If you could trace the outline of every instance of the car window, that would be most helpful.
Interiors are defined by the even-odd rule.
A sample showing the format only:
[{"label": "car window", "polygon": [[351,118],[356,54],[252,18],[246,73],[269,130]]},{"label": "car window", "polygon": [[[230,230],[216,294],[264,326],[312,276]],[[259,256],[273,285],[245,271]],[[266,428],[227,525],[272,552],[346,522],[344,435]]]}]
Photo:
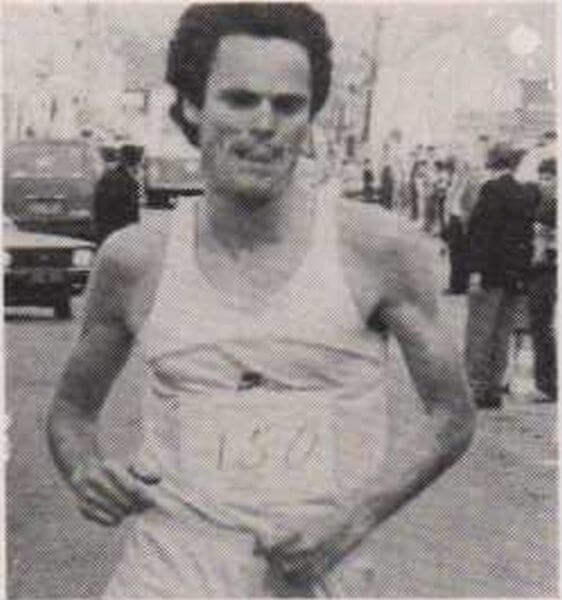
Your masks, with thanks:
[{"label": "car window", "polygon": [[8,148],[6,154],[6,174],[8,178],[16,179],[21,178],[84,178],[88,176],[88,169],[84,147],[75,145],[26,144]]}]

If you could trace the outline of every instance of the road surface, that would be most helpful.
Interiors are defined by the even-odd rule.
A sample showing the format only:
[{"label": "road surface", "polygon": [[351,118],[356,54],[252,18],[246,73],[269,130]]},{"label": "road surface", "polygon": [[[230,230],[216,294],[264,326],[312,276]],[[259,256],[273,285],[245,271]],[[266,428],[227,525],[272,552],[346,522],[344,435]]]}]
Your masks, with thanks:
[{"label": "road surface", "polygon": [[[356,591],[359,596],[428,597],[556,596],[558,577],[556,498],[557,454],[554,406],[532,406],[524,393],[530,382],[530,355],[527,349],[515,371],[515,395],[500,412],[480,412],[476,438],[468,454],[448,474],[375,532],[362,555],[362,587]],[[83,520],[74,508],[72,496],[61,481],[49,457],[44,430],[50,397],[76,334],[77,321],[55,322],[48,311],[19,309],[7,317],[5,330],[7,413],[10,419],[7,476],[7,585],[9,598],[72,598],[97,596],[103,589],[120,555],[127,525],[115,531],[102,528]],[[145,373],[135,353],[114,390],[103,415],[105,448],[111,455],[125,459],[138,446],[140,417],[136,400],[142,393]],[[393,350],[392,424],[402,432],[396,443],[408,443],[408,436],[419,421],[419,410],[399,355]],[[445,307],[460,339],[466,312],[464,297],[444,298]],[[77,299],[74,306],[78,316],[82,309],[83,299]]]}]

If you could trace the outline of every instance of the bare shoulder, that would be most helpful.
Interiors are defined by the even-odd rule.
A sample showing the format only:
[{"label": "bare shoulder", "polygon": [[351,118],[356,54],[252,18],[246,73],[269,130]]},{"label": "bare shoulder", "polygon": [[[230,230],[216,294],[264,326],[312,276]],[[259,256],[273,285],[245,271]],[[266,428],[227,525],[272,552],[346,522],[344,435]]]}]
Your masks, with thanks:
[{"label": "bare shoulder", "polygon": [[343,253],[344,262],[351,273],[351,280],[356,282],[355,289],[358,285],[362,303],[368,297],[372,309],[386,302],[409,301],[417,303],[421,300],[432,301],[437,285],[436,269],[439,256],[435,243],[417,230],[413,225],[404,218],[375,205],[350,204],[344,206],[338,211],[340,236]]},{"label": "bare shoulder", "polygon": [[100,267],[108,269],[118,273],[122,282],[134,282],[143,277],[161,265],[165,249],[169,222],[167,218],[160,222],[145,224],[135,224],[122,229],[111,235],[101,246],[98,254]]},{"label": "bare shoulder", "polygon": [[89,283],[86,317],[88,321],[119,322],[124,324],[126,329],[134,333],[141,327],[150,308],[159,279],[165,252],[169,221],[167,217],[157,224],[137,224],[129,226],[112,234],[100,247]]},{"label": "bare shoulder", "polygon": [[407,267],[411,264],[413,271],[421,264],[434,263],[435,255],[435,245],[404,218],[375,205],[350,204],[341,207],[338,212],[340,237],[345,250],[350,253],[361,262],[365,260],[369,262],[376,258],[375,263],[381,266],[387,265],[396,268],[398,263]]}]

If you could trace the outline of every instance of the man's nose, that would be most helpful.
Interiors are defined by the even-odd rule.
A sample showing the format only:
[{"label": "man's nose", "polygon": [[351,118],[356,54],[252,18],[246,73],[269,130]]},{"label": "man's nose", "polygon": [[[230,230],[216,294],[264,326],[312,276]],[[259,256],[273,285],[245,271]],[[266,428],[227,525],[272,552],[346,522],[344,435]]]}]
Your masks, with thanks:
[{"label": "man's nose", "polygon": [[264,98],[255,109],[251,125],[253,131],[262,135],[271,135],[275,129],[276,123],[276,115],[271,99]]}]

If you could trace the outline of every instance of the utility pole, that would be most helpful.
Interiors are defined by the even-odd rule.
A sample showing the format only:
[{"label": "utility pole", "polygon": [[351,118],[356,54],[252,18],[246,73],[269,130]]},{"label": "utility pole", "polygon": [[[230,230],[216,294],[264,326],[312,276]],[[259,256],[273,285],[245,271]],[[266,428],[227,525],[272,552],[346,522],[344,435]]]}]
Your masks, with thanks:
[{"label": "utility pole", "polygon": [[363,143],[367,143],[371,140],[372,126],[374,117],[373,108],[376,98],[376,88],[378,72],[380,64],[380,38],[383,27],[383,18],[380,12],[380,8],[376,8],[374,14],[373,41],[372,39],[371,53],[365,56],[368,62],[368,66],[367,75],[365,80],[366,92],[366,98],[364,124],[361,139]]}]

